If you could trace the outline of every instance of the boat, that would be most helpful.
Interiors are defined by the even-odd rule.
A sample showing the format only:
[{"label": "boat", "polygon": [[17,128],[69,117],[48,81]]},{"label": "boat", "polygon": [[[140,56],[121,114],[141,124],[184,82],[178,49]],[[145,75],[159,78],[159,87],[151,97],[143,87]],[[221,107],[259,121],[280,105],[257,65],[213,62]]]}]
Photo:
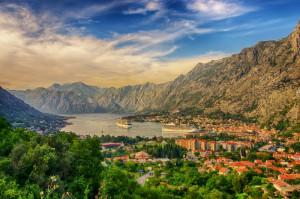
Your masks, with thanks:
[{"label": "boat", "polygon": [[130,120],[124,119],[118,119],[116,122],[117,125],[124,128],[131,128],[132,126],[132,124]]},{"label": "boat", "polygon": [[162,130],[163,131],[179,132],[197,132],[198,130],[198,129],[191,125],[186,124],[182,125],[176,125],[173,123],[169,124],[167,124],[163,125]]}]

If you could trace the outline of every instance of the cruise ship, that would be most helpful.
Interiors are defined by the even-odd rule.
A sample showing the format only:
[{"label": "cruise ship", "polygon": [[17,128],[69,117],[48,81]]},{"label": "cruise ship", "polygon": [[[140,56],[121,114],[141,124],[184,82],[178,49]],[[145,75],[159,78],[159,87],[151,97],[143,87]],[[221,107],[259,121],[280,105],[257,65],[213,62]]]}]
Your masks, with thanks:
[{"label": "cruise ship", "polygon": [[171,124],[167,124],[163,125],[162,130],[163,131],[181,132],[197,132],[198,130],[198,129],[191,125],[176,125],[172,123]]},{"label": "cruise ship", "polygon": [[132,126],[132,124],[130,120],[122,119],[118,119],[116,122],[117,125],[124,128],[131,128]]}]

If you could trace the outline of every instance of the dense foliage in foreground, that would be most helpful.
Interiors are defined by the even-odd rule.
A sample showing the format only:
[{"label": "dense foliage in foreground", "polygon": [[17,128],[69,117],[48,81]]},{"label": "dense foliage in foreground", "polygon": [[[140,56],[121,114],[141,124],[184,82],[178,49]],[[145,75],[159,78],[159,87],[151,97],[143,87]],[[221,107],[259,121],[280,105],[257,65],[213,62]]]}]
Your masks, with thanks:
[{"label": "dense foliage in foreground", "polygon": [[58,133],[51,136],[41,135],[21,129],[13,129],[9,123],[4,119],[0,117],[0,198],[67,198],[95,198],[95,196],[106,198],[160,198],[164,196],[157,191],[141,187],[128,171],[123,170],[116,166],[106,167],[102,165],[103,158],[100,145],[101,139],[97,137],[90,138],[88,137],[84,140],[79,139],[74,133]]},{"label": "dense foliage in foreground", "polygon": [[[0,117],[0,198],[26,198],[30,199],[41,198],[71,198],[84,199],[97,197],[102,198],[151,198],[155,199],[164,198],[197,198],[204,199],[217,198],[221,199],[230,198],[262,198],[275,197],[274,193],[275,189],[271,184],[265,184],[264,178],[266,174],[259,174],[253,171],[239,175],[234,172],[226,176],[220,175],[215,172],[197,172],[198,164],[194,162],[177,159],[173,162],[167,161],[163,167],[160,167],[161,162],[140,164],[135,163],[131,160],[125,164],[120,160],[113,163],[108,162],[107,168],[102,165],[103,158],[100,145],[101,138],[97,137],[89,138],[82,140],[72,133],[58,133],[51,136],[41,135],[21,129],[13,129],[9,123]],[[138,184],[136,178],[140,177],[138,171],[143,170],[147,170],[151,167],[154,172],[154,176],[148,180],[144,186]],[[262,188],[268,191],[264,193]]]},{"label": "dense foliage in foreground", "polygon": [[9,124],[4,119],[0,119],[0,198],[39,198],[44,195],[52,189],[51,197],[56,198],[61,198],[62,194],[67,191],[72,193],[77,198],[82,198],[85,196],[93,196],[98,190],[100,183],[103,178],[103,173],[104,169],[101,163],[103,159],[100,149],[100,139],[95,137],[82,140],[78,139],[75,134],[58,133],[51,136],[39,135],[33,132],[26,132],[22,129],[12,129]]}]

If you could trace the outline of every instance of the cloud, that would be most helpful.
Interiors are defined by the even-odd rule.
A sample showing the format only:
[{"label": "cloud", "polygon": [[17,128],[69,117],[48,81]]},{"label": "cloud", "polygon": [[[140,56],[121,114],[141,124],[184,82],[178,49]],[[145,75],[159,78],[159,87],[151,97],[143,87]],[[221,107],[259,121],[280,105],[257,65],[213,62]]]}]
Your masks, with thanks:
[{"label": "cloud", "polygon": [[242,3],[235,2],[231,0],[186,0],[186,4],[188,9],[199,12],[200,15],[210,17],[215,20],[229,18],[239,16],[254,10],[256,9],[253,7],[247,7],[241,4]]},{"label": "cloud", "polygon": [[[193,34],[203,34],[215,30],[198,28],[194,22],[183,20],[179,21],[164,30],[141,31],[134,34],[119,35],[117,34],[110,40],[98,39],[92,36],[84,36],[76,31],[81,31],[73,28],[48,15],[33,15],[29,8],[13,5],[9,5],[0,9],[0,43],[1,47],[0,56],[0,61],[1,81],[8,82],[11,89],[20,89],[33,88],[39,86],[49,86],[55,82],[60,83],[83,81],[89,84],[103,87],[131,85],[140,83],[151,82],[159,83],[172,80],[182,73],[188,72],[197,62],[203,58],[199,57],[186,59],[168,59],[164,57],[175,51],[178,47],[172,43],[173,41],[186,35]],[[209,58],[219,57],[221,53],[217,53]],[[208,53],[204,57],[208,58]]]},{"label": "cloud", "polygon": [[159,54],[152,57],[155,57],[159,55],[164,56],[173,52],[177,47],[171,44],[176,40],[180,38],[194,34],[198,34],[199,35],[209,33],[217,30],[210,28],[201,28],[197,26],[197,23],[187,20],[180,20],[171,24],[166,28],[162,30],[140,31],[136,33],[130,33],[125,35],[121,35],[115,34],[114,38],[118,45],[122,44],[126,45],[127,42],[132,48],[135,48],[134,53],[137,54],[154,51],[152,49],[158,50]]},{"label": "cloud", "polygon": [[163,3],[159,0],[146,0],[139,2],[143,5],[142,6],[134,9],[129,9],[126,11],[124,11],[124,14],[147,14],[149,12],[159,11],[163,10]]}]

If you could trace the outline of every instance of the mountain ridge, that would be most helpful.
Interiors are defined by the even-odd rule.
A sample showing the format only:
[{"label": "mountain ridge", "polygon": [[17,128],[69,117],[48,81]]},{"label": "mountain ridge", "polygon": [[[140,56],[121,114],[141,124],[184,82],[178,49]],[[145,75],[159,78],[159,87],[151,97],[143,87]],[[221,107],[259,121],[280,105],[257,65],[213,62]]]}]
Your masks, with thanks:
[{"label": "mountain ridge", "polygon": [[35,109],[29,105],[25,103],[20,99],[11,94],[0,86],[0,116],[3,117],[8,121],[14,124],[14,126],[27,127],[33,126],[47,129],[51,127],[52,131],[54,129],[63,123],[62,121],[63,117],[47,114],[41,112]]},{"label": "mountain ridge", "polygon": [[273,41],[262,41],[251,47],[242,49],[240,53],[224,58],[218,60],[214,60],[204,64],[200,63],[185,75],[180,75],[173,81],[160,84],[149,83],[118,88],[111,87],[107,88],[92,87],[82,83],[78,83],[61,85],[54,84],[52,89],[42,90],[42,94],[35,90],[17,91],[10,91],[37,109],[53,113],[75,113],[108,112],[128,112],[183,109],[190,107],[195,107],[201,110],[206,114],[217,111],[221,111],[236,114],[242,114],[248,117],[255,117],[260,122],[266,122],[271,121],[277,123],[282,120],[289,120],[293,122],[298,122],[300,118],[296,115],[299,110],[299,94],[300,70],[300,20],[295,29],[290,35],[285,38]]}]

